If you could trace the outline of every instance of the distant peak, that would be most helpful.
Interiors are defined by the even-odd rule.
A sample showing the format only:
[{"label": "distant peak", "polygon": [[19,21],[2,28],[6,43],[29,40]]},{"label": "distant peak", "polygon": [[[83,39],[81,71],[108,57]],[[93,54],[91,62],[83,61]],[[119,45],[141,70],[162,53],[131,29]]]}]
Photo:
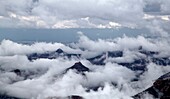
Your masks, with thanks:
[{"label": "distant peak", "polygon": [[81,62],[76,62],[74,65],[67,69],[67,70],[74,69],[78,71],[79,72],[84,72],[89,71],[89,68],[85,67]]},{"label": "distant peak", "polygon": [[56,50],[57,53],[63,53],[64,51],[63,50],[59,48],[59,49]]},{"label": "distant peak", "polygon": [[80,62],[77,62],[73,65],[84,65]]}]

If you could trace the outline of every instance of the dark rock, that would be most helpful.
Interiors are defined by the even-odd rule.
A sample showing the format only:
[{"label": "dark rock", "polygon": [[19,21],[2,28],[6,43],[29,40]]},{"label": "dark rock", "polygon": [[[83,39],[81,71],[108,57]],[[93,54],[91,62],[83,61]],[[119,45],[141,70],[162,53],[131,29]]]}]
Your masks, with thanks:
[{"label": "dark rock", "polygon": [[38,55],[37,53],[32,53],[34,54],[27,55],[28,60],[32,61],[33,60],[37,59]]},{"label": "dark rock", "polygon": [[105,65],[104,60],[105,62],[106,57],[106,55],[105,57],[102,53],[101,55],[99,55],[95,57],[87,59],[89,61],[93,64],[98,65]]},{"label": "dark rock", "polygon": [[150,51],[140,50],[139,52],[148,56],[158,55],[160,53],[158,52]]},{"label": "dark rock", "polygon": [[74,70],[75,70],[81,73],[84,72],[89,72],[90,71],[89,68],[85,67],[81,62],[78,62],[76,63],[72,66],[71,67],[66,69],[66,72],[71,69]]},{"label": "dark rock", "polygon": [[158,65],[162,65],[165,66],[170,65],[170,61],[169,57],[165,57],[163,58],[152,58],[152,62]]},{"label": "dark rock", "polygon": [[68,99],[85,99],[83,97],[75,95],[71,95],[73,96],[69,96]]},{"label": "dark rock", "polygon": [[77,58],[81,57],[81,54],[67,54],[63,55],[66,56],[68,58],[75,57],[79,57]]},{"label": "dark rock", "polygon": [[123,51],[109,51],[105,53],[103,53],[100,55],[96,56],[92,58],[86,59],[89,60],[92,64],[99,65],[105,65],[105,61],[107,57],[122,57],[123,55]]},{"label": "dark rock", "polygon": [[159,93],[157,93],[157,91],[152,87],[149,88],[144,91],[133,96],[131,96],[135,99],[143,99],[143,95],[145,94],[149,94],[153,96],[154,98],[158,98],[159,97]]},{"label": "dark rock", "polygon": [[[21,77],[22,77],[22,80],[31,79],[35,77],[38,77],[42,75],[48,71],[48,69],[47,68],[43,68],[43,70],[41,67],[40,69],[26,70],[19,69],[15,69],[9,72],[12,72]],[[19,80],[13,81],[13,83],[20,81],[21,81],[21,79]]]},{"label": "dark rock", "polygon": [[63,50],[59,48],[60,49],[58,49],[54,52],[60,53],[64,53],[64,51]]},{"label": "dark rock", "polygon": [[109,51],[108,53],[108,57],[122,57],[123,55],[123,51]]},{"label": "dark rock", "polygon": [[72,96],[62,97],[49,97],[46,99],[85,99],[81,96],[75,95],[70,95]]},{"label": "dark rock", "polygon": [[40,54],[36,53],[35,53],[28,55],[27,56],[29,61],[30,59],[30,61],[42,58],[50,59],[54,59],[58,57],[63,53],[65,52],[61,49],[59,49],[53,52],[48,52]]},{"label": "dark rock", "polygon": [[150,51],[144,50],[142,46],[139,46],[138,50],[139,52],[148,56],[158,55],[160,53],[155,51]]},{"label": "dark rock", "polygon": [[153,84],[154,85],[144,91],[132,97],[135,99],[142,99],[142,95],[146,93],[147,93],[151,94],[154,98],[165,99],[170,99],[170,73],[168,73],[164,75],[157,79]]},{"label": "dark rock", "polygon": [[79,57],[82,55],[80,54],[69,54],[65,52],[61,49],[58,49],[58,50],[50,52],[46,52],[41,54],[35,53],[28,55],[27,56],[28,60],[30,60],[30,61],[42,58],[49,59],[55,59],[62,56],[69,58],[74,57]]},{"label": "dark rock", "polygon": [[21,75],[21,71],[19,69],[15,69],[15,70],[10,71],[13,72],[18,75]]},{"label": "dark rock", "polygon": [[167,74],[160,76],[162,77],[157,78],[160,80],[166,79],[170,77],[170,72],[166,73]]},{"label": "dark rock", "polygon": [[149,62],[145,59],[138,59],[133,62],[131,63],[118,63],[118,64],[126,67],[134,71],[145,71],[146,69],[146,67]]},{"label": "dark rock", "polygon": [[170,79],[169,78],[167,79],[159,79],[154,82],[153,87],[157,89],[157,90],[164,95],[161,97],[170,97]]},{"label": "dark rock", "polygon": [[93,87],[87,87],[86,92],[90,92],[91,90],[95,91],[99,91],[97,90],[103,86],[95,86]]},{"label": "dark rock", "polygon": [[3,94],[0,94],[0,99],[22,99],[20,98],[19,98],[7,95]]}]

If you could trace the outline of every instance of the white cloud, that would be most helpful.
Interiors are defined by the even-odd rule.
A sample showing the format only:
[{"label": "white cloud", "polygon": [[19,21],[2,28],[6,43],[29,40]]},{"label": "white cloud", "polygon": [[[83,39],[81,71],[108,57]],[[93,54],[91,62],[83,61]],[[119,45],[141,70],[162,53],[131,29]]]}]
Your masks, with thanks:
[{"label": "white cloud", "polygon": [[[161,54],[155,57],[169,57],[170,48],[169,45],[169,39],[165,39],[161,40],[159,39],[145,38],[142,36],[138,36],[137,38],[124,36],[125,37],[108,40],[104,40],[100,39],[95,41],[91,40],[81,33],[80,33],[80,39],[78,43],[75,43],[71,46],[67,46],[63,44],[57,43],[41,43],[41,42],[30,45],[19,44],[11,41],[7,40],[2,41],[0,47],[0,92],[5,92],[6,94],[23,98],[34,98],[41,99],[54,96],[59,97],[65,97],[69,95],[79,95],[84,97],[87,99],[112,99],[114,96],[114,99],[121,99],[119,98],[127,99],[127,98],[131,99],[130,95],[131,96],[147,88],[152,85],[153,81],[163,74],[169,72],[170,69],[169,66],[164,66],[164,67],[151,63],[147,65],[147,71],[144,72],[142,76],[139,77],[139,81],[134,82],[130,82],[135,76],[139,72],[135,72],[127,68],[112,62],[131,62],[135,59],[141,58],[141,57],[145,58],[145,55],[140,54],[137,50],[139,46],[143,46],[143,50],[153,51],[157,51]],[[48,51],[54,51],[59,48],[61,48],[65,51],[71,53],[81,53],[83,54],[82,58],[78,59],[74,58],[69,59],[61,57],[54,59],[38,59],[33,61],[29,61],[25,55],[36,52],[41,53]],[[123,50],[123,57],[108,59],[105,65],[93,65],[85,58],[89,57],[93,57],[103,52],[110,51],[114,51],[117,50]],[[68,68],[78,61],[80,61],[92,71],[85,73],[86,77],[80,74],[78,74],[73,70],[68,71],[66,74],[62,74],[66,68]],[[94,91],[86,92],[86,87],[93,87],[99,85],[103,85],[103,89],[101,86],[98,91]],[[19,69],[23,72],[23,76],[19,76],[12,72],[13,69]],[[24,79],[24,75],[27,75],[28,79]],[[112,86],[112,82],[118,85],[116,86]],[[84,48],[85,51],[81,51],[80,48]],[[22,92],[24,94],[19,94]]]},{"label": "white cloud", "polygon": [[80,27],[76,24],[76,20],[63,20],[65,21],[58,22],[51,27],[53,28],[76,28]]},{"label": "white cloud", "polygon": [[[153,33],[165,36],[170,31],[166,24],[170,23],[169,22],[169,11],[170,13],[169,6],[170,2],[165,0],[158,1],[150,0],[125,0],[127,1],[121,0],[117,1],[113,0],[73,0],[67,1],[69,0],[47,0],[49,1],[43,0],[38,0],[33,2],[33,0],[26,0],[24,1],[20,0],[14,1],[8,0],[0,2],[0,16],[2,16],[0,19],[1,20],[0,27],[11,27],[20,28],[24,27],[37,28],[113,28],[118,27],[141,28],[146,28],[150,29]],[[154,20],[159,21],[159,25],[154,28],[153,24]],[[158,33],[162,31],[164,33]],[[12,17],[11,15],[12,12]]]},{"label": "white cloud", "polygon": [[169,21],[169,19],[170,21],[169,16],[162,16],[161,19],[167,21]]},{"label": "white cloud", "polygon": [[[54,51],[58,49],[59,48],[60,48],[66,51],[66,52],[70,50],[72,50],[70,51],[74,50],[68,47],[63,44],[59,43],[47,43],[43,42],[39,43],[41,42],[37,43],[35,42],[34,44],[30,45],[25,45],[16,43],[9,40],[3,40],[0,44],[0,54],[1,56],[6,55],[11,55],[20,54],[24,55],[22,54],[27,54],[37,52],[42,53],[48,51]],[[49,47],[46,47],[47,46]]]},{"label": "white cloud", "polygon": [[[49,1],[43,0],[38,1],[40,2],[33,3],[32,0],[25,0],[27,1],[18,0],[17,3],[9,0],[7,1],[1,1],[1,8],[2,15],[6,15],[4,16],[9,17],[9,12],[11,12],[19,16],[23,16],[32,15],[38,17],[40,17],[41,20],[46,22],[47,23],[49,27],[51,27],[56,23],[61,21],[70,20],[74,20],[78,21],[79,19],[88,17],[92,20],[99,19],[105,21],[109,24],[109,22],[115,21],[117,23],[125,23],[126,25],[131,24],[135,24],[134,22],[142,17],[143,4],[142,0],[138,1],[138,2],[134,0],[123,1],[123,0],[118,1],[108,0],[94,0],[86,1],[88,0],[78,1],[72,0],[68,1],[66,0],[62,1],[56,0],[47,0]],[[101,24],[104,25],[103,23],[95,24],[99,22],[91,22],[93,21],[89,22],[97,26]],[[50,17],[54,17],[54,21],[49,19]],[[132,17],[124,17],[128,15]],[[89,24],[87,23],[87,25],[91,25]],[[131,20],[134,19],[136,20]],[[81,23],[80,26],[81,28]]]}]

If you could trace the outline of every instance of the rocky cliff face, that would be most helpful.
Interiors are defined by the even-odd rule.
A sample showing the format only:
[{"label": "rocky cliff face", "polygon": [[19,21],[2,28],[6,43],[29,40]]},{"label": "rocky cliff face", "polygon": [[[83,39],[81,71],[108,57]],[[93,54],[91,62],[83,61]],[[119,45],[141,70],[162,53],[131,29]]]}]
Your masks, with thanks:
[{"label": "rocky cliff face", "polygon": [[49,97],[46,99],[85,99],[83,97],[75,95],[70,95],[72,96],[64,97]]},{"label": "rocky cliff face", "polygon": [[90,71],[89,68],[85,67],[81,62],[78,62],[76,63],[72,66],[71,67],[66,69],[66,71],[71,70],[69,69],[75,70],[80,73],[85,72],[89,72]]},{"label": "rocky cliff face", "polygon": [[134,97],[134,99],[142,99],[143,95],[147,93],[151,95],[155,98],[164,99],[170,99],[170,72],[166,74],[157,79],[153,84],[154,85],[144,91],[132,97]]},{"label": "rocky cliff face", "polygon": [[[49,97],[46,99],[85,99],[83,97],[76,95],[70,95],[72,96],[62,97]],[[6,95],[0,95],[0,99],[20,99],[22,98],[18,98]]]},{"label": "rocky cliff face", "polygon": [[1,94],[0,95],[0,99],[20,99],[22,98],[12,97],[14,96],[10,96],[3,94],[5,95]]}]

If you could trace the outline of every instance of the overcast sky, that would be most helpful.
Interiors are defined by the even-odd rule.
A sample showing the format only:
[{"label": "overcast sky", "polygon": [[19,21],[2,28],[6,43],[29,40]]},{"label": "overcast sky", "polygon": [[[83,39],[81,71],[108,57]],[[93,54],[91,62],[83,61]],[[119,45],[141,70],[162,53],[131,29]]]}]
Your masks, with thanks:
[{"label": "overcast sky", "polygon": [[146,27],[152,29],[156,27],[156,31],[169,31],[170,21],[170,0],[0,0],[0,27],[15,27],[20,28],[24,27],[35,28],[104,28],[125,27],[136,28]]}]

